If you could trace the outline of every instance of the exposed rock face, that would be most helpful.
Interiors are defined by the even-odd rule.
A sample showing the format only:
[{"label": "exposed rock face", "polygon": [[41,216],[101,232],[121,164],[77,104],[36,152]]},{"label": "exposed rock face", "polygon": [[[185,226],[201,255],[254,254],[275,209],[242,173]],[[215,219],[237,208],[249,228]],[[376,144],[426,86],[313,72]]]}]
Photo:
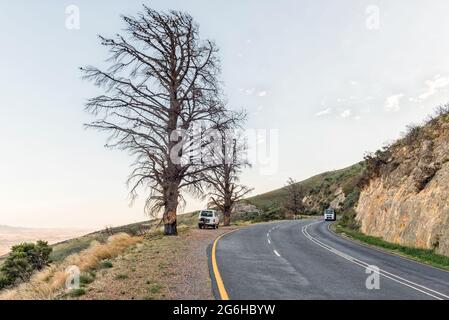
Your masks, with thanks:
[{"label": "exposed rock face", "polygon": [[356,210],[357,214],[356,219],[360,226],[362,232],[369,235],[381,237],[388,241],[414,247],[433,249],[442,254],[449,255],[449,123],[440,119],[437,124],[424,126],[414,141],[400,141],[389,148],[389,159],[383,164],[379,174],[371,180],[361,193]]},{"label": "exposed rock face", "polygon": [[235,204],[233,209],[233,213],[260,213],[260,211],[256,206],[249,203],[247,203],[243,201],[242,201]]},{"label": "exposed rock face", "polygon": [[345,201],[346,197],[342,189],[343,188],[338,188],[335,193],[334,195],[335,197],[333,201],[332,200],[329,207],[335,210],[339,210],[342,206],[343,202]]},{"label": "exposed rock face", "polygon": [[[329,200],[329,207],[339,211],[346,197],[341,187],[338,187],[335,191],[328,196],[324,196],[320,193],[315,195],[310,195],[306,196],[301,200],[306,207],[313,208],[316,212],[321,213],[321,204],[325,203]],[[323,198],[326,199],[327,200],[323,200]]]}]

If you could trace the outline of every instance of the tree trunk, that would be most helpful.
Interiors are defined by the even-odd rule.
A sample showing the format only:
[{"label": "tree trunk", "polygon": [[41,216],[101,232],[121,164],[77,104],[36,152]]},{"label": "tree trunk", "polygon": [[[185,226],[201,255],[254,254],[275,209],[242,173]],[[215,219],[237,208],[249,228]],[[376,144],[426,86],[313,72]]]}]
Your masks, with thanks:
[{"label": "tree trunk", "polygon": [[177,235],[177,222],[176,218],[177,214],[175,209],[171,211],[165,211],[164,214],[164,235],[173,236]]},{"label": "tree trunk", "polygon": [[231,215],[230,211],[226,211],[225,213],[224,211],[224,226],[230,226],[231,219]]},{"label": "tree trunk", "polygon": [[167,190],[165,194],[165,206],[163,218],[164,228],[164,235],[177,235],[177,216],[178,198],[179,194],[178,187],[175,183],[171,183]]},{"label": "tree trunk", "polygon": [[224,198],[223,214],[224,216],[224,226],[230,226],[231,218],[231,216],[233,205],[231,197],[233,195],[229,192],[226,192]]}]

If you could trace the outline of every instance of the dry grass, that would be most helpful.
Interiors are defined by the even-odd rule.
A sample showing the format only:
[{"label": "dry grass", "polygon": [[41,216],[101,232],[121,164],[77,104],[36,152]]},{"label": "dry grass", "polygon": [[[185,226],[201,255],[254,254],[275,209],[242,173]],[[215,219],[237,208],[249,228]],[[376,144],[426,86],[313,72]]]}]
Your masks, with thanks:
[{"label": "dry grass", "polygon": [[160,231],[150,234],[140,243],[122,255],[111,260],[113,264],[113,268],[106,272],[97,272],[94,281],[85,286],[86,292],[81,296],[68,296],[67,299],[94,300],[157,300],[164,299],[173,300],[198,299],[202,300],[213,299],[208,267],[207,248],[217,236],[236,228],[232,227],[221,228],[217,230],[210,229],[202,230],[185,226],[179,226],[178,231],[180,235],[172,237],[164,237]]},{"label": "dry grass", "polygon": [[142,241],[142,237],[132,237],[124,233],[111,236],[104,245],[96,241],[92,242],[89,248],[78,253],[71,255],[61,262],[50,266],[34,275],[29,282],[24,283],[12,289],[8,290],[0,294],[0,300],[47,300],[54,299],[65,292],[65,284],[66,280],[69,275],[65,270],[70,266],[74,265],[78,267],[81,272],[91,270],[96,268],[102,260],[116,257],[125,251],[129,247]]}]

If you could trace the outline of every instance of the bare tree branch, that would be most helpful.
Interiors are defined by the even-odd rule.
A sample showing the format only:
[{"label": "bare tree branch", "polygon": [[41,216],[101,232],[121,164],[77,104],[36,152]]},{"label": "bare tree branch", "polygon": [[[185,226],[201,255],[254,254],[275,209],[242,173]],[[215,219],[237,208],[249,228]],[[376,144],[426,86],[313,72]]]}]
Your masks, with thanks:
[{"label": "bare tree branch", "polygon": [[210,190],[208,194],[210,204],[216,207],[224,213],[224,225],[229,225],[232,211],[235,204],[249,194],[253,190],[239,183],[239,175],[243,168],[251,166],[244,157],[247,146],[233,128],[228,128],[228,130],[220,130],[219,143],[220,148],[211,149],[211,154],[216,165],[211,167],[207,170],[205,180],[206,180]]},{"label": "bare tree branch", "polygon": [[183,201],[182,192],[201,192],[204,181],[204,173],[211,166],[203,161],[188,162],[183,161],[190,153],[204,146],[201,138],[193,136],[189,143],[184,143],[182,135],[175,135],[179,130],[189,133],[196,127],[206,129],[222,129],[230,125],[235,119],[229,115],[222,101],[222,94],[218,77],[220,73],[220,63],[217,55],[218,49],[212,41],[199,39],[199,27],[189,14],[175,11],[159,12],[145,6],[136,17],[122,16],[125,26],[125,35],[118,34],[112,38],[100,36],[101,45],[108,49],[109,55],[106,61],[110,66],[105,70],[91,66],[81,68],[85,79],[91,81],[98,87],[104,90],[104,94],[89,99],[86,104],[86,110],[98,119],[85,126],[109,133],[108,147],[126,151],[135,158],[128,181],[132,201],[136,198],[141,190],[148,192],[145,203],[145,209],[150,215],[157,216],[162,209],[165,234],[177,234],[176,221],[178,205]]}]

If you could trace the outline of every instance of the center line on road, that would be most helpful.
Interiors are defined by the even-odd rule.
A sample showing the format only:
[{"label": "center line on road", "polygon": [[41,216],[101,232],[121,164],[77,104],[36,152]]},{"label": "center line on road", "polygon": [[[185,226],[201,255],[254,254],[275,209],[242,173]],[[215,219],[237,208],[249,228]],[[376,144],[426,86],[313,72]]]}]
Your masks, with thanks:
[{"label": "center line on road", "polygon": [[275,250],[273,250],[275,254],[279,257],[281,257],[279,253]]},{"label": "center line on road", "polygon": [[267,240],[269,244],[271,244],[271,240],[268,238]]}]

